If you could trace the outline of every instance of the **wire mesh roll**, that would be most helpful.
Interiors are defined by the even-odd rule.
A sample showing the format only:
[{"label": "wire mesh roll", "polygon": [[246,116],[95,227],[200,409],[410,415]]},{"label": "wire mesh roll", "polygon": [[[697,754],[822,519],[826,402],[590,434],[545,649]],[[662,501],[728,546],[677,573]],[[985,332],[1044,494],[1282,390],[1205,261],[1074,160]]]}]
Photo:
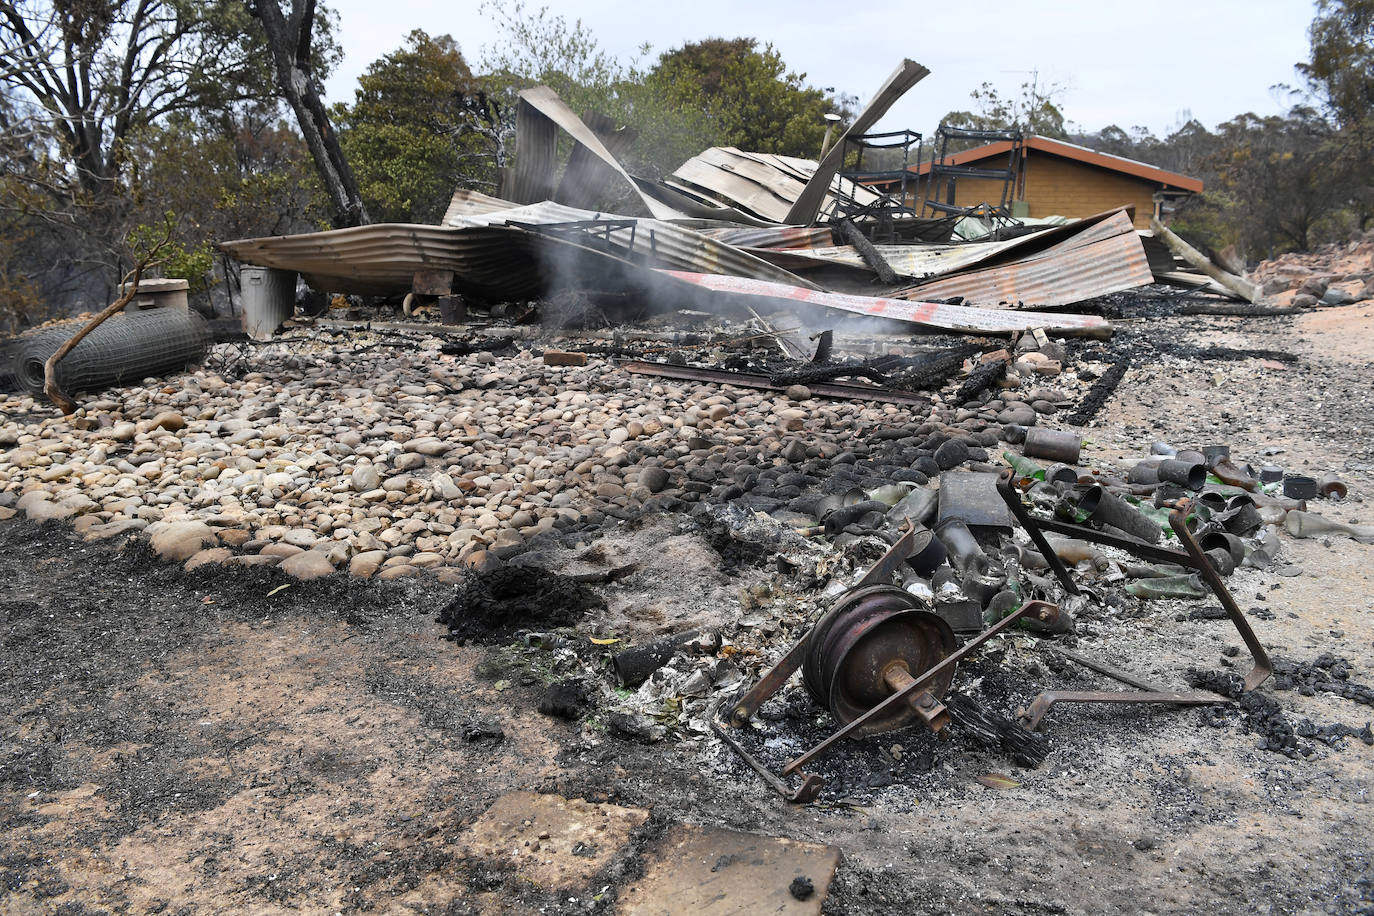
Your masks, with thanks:
[{"label": "wire mesh roll", "polygon": [[[59,388],[66,393],[117,386],[179,371],[204,359],[212,338],[207,322],[197,313],[176,308],[156,308],[114,316],[95,329],[58,363],[56,374]],[[44,386],[44,366],[49,357],[84,326],[84,322],[74,322],[23,336],[15,342],[14,372],[20,385],[32,394],[41,394]]]}]

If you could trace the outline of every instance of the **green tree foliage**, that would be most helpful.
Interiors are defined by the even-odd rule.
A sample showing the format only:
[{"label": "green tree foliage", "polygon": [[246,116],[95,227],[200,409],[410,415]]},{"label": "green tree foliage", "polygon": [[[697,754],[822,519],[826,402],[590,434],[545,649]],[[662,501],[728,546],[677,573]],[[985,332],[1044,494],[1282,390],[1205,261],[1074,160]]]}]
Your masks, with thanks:
[{"label": "green tree foliage", "polygon": [[1345,182],[1348,189],[1348,208],[1355,225],[1364,230],[1374,218],[1374,0],[1320,0],[1315,17],[1309,29],[1310,52],[1308,61],[1298,64],[1298,70],[1339,130],[1338,142],[1328,145],[1333,154],[1332,169]]},{"label": "green tree foliage", "polygon": [[1230,119],[1212,132],[1192,118],[1161,140],[1140,127],[1127,132],[1114,125],[1096,133],[1072,135],[1072,141],[1101,151],[1141,161],[1204,180],[1204,193],[1184,203],[1173,228],[1215,251],[1233,244],[1252,260],[1289,250],[1302,250],[1321,243],[1343,238],[1368,220],[1360,191],[1368,179],[1361,179],[1357,160],[1349,155],[1348,135],[1312,108],[1298,105],[1285,114],[1262,117],[1249,112]]},{"label": "green tree foliage", "polygon": [[501,38],[494,46],[483,49],[481,80],[509,116],[514,114],[514,92],[531,85],[548,84],[578,113],[598,113],[637,132],[638,139],[620,159],[632,173],[653,178],[672,172],[685,160],[711,146],[727,145],[815,158],[825,131],[824,113],[831,111],[850,117],[854,99],[805,86],[805,76],[788,71],[775,49],[749,38],[698,41],[664,53],[650,66],[645,63],[652,49],[642,45],[636,58],[623,63],[604,50],[584,24],[542,10],[532,11],[519,0],[488,0],[481,9],[501,28]]},{"label": "green tree foliage", "polygon": [[1374,112],[1374,0],[1319,0],[1316,15],[1309,29],[1310,59],[1296,67],[1325,104],[1329,113],[1341,128],[1365,127]]},{"label": "green tree foliage", "polygon": [[[283,224],[280,215],[267,219],[250,208],[228,219],[229,212],[258,193],[231,177],[257,167],[236,133],[248,122],[275,123],[276,88],[262,37],[242,0],[0,0],[0,145],[4,150],[0,194],[0,285],[15,295],[0,297],[0,311],[19,324],[57,313],[105,305],[131,256],[124,242],[138,225],[160,225],[166,209],[177,212],[184,272],[200,271],[218,230]],[[310,54],[317,67],[326,72],[340,56],[331,32],[332,14],[321,10],[319,32]],[[290,214],[292,190],[314,186],[310,177],[288,172],[281,180],[295,182],[260,202]],[[253,188],[272,183],[253,174],[247,185]]]},{"label": "green tree foliage", "polygon": [[1331,171],[1338,134],[1328,122],[1311,109],[1295,108],[1286,116],[1259,117],[1248,113],[1218,126],[1218,149],[1211,164],[1216,176],[1209,204],[1222,210],[1227,235],[1218,241],[1239,243],[1242,249],[1263,256],[1275,251],[1307,249],[1323,235],[1319,230],[1349,199],[1340,175]]},{"label": "green tree foliage", "polygon": [[737,147],[745,150],[812,158],[818,157],[826,126],[824,115],[833,112],[853,116],[846,103],[805,84],[805,74],[789,71],[774,47],[751,38],[712,38],[687,44],[663,54],[648,75],[647,83],[676,107],[701,115],[714,129],[717,144]]},{"label": "green tree foliage", "polygon": [[[484,123],[475,116],[467,118],[468,129],[485,135],[492,155],[504,163],[513,134],[516,94],[522,89],[541,84],[551,86],[576,113],[602,115],[619,126],[632,128],[638,135],[635,142],[620,158],[632,173],[655,179],[669,172],[707,146],[718,145],[722,138],[715,126],[702,112],[682,108],[662,92],[659,83],[650,83],[643,60],[652,49],[642,45],[638,56],[625,64],[601,48],[594,35],[578,20],[571,22],[542,8],[533,12],[520,0],[486,0],[480,9],[500,27],[500,37],[496,44],[482,49],[481,79],[497,123]],[[609,198],[605,206],[613,209],[617,198]]]},{"label": "green tree foliage", "polygon": [[[275,95],[262,44],[242,3],[237,0],[0,0],[0,84],[11,97],[30,107],[29,120],[43,132],[86,189],[106,194],[124,170],[121,144],[131,134],[178,112],[210,112],[244,101],[266,101]],[[339,55],[328,35],[318,45],[320,66],[327,68]]]},{"label": "green tree foliage", "polygon": [[[128,179],[127,222],[135,228],[132,234],[163,231],[166,213],[175,214],[175,228],[160,273],[189,280],[193,290],[204,289],[212,280],[214,242],[222,239],[283,234],[320,229],[329,225],[326,201],[310,156],[299,136],[269,108],[243,112],[231,121],[209,127],[196,125],[187,117],[176,118],[136,135],[129,145],[134,163]],[[120,253],[124,264],[132,261],[134,252],[127,247]]]},{"label": "green tree foliage", "polygon": [[481,172],[479,139],[459,129],[468,112],[464,103],[478,88],[457,43],[448,35],[432,37],[420,29],[409,33],[402,47],[372,63],[361,77],[352,106],[335,106],[334,117],[340,129],[342,146],[353,168],[369,213],[379,221],[437,223],[456,187],[475,169]]}]

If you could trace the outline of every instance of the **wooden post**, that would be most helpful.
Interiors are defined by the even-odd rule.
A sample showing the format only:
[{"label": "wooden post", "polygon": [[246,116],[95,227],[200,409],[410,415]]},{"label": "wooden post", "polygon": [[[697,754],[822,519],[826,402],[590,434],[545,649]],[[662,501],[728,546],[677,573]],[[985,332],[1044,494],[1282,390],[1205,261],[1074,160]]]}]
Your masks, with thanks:
[{"label": "wooden post", "polygon": [[1260,290],[1256,285],[1241,277],[1223,270],[1156,219],[1152,219],[1151,228],[1156,237],[1165,243],[1173,253],[1201,271],[1221,285],[1246,301],[1253,303],[1260,298]]}]

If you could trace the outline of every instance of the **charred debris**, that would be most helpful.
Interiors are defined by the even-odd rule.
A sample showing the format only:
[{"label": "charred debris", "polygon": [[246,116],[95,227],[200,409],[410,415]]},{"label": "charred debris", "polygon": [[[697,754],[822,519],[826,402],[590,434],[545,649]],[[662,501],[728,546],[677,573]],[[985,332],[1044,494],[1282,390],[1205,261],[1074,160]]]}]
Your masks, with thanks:
[{"label": "charred debris", "polygon": [[[402,333],[424,312],[453,328],[443,352],[457,355],[539,339],[550,367],[609,360],[628,374],[772,393],[802,404],[831,399],[893,406],[891,421],[862,430],[844,450],[791,436],[774,455],[739,456],[704,431],[675,453],[688,472],[679,489],[652,475],[642,513],[685,512],[731,569],[765,570],[765,582],[743,591],[735,625],[689,629],[628,647],[595,623],[596,589],[634,571],[632,565],[579,573],[539,567],[538,549],[472,572],[441,616],[457,640],[493,643],[543,672],[542,713],[578,721],[596,717],[621,736],[653,743],[675,734],[716,737],[773,790],[794,803],[818,800],[849,740],[917,730],[996,750],[1012,765],[1035,768],[1050,750],[1045,723],[1064,704],[1203,706],[1212,725],[1240,716],[1264,748],[1294,757],[1349,736],[1374,743],[1368,727],[1291,723],[1259,687],[1272,679],[1367,696],[1368,689],[1339,679],[1339,660],[1310,670],[1272,661],[1226,584],[1235,571],[1282,565],[1282,537],[1374,537],[1374,532],[1322,518],[1308,501],[1343,497],[1340,480],[1302,478],[1208,442],[1196,450],[1159,442],[1124,473],[1090,466],[1079,435],[1042,425],[1061,410],[1073,426],[1092,422],[1143,347],[1169,348],[1163,341],[1112,341],[1112,318],[1257,307],[1258,287],[1214,264],[1157,221],[1138,232],[1131,207],[1043,226],[1013,218],[1005,204],[917,209],[906,185],[845,169],[847,151],[880,145],[891,136],[865,133],[926,70],[904,60],[845,134],[818,162],[710,148],[659,182],[628,175],[601,137],[544,86],[522,93],[517,123],[522,149],[502,199],[459,190],[441,226],[379,226],[223,244],[232,257],[333,292],[403,295],[406,323],[368,322],[369,330]],[[1194,670],[1149,674],[1074,650],[1081,625],[1125,613],[1133,600],[1191,601],[1189,614],[1227,620],[1245,648],[1232,673]],[[561,130],[574,144],[559,181],[553,139]],[[316,326],[336,334],[348,327],[348,315]],[[1031,642],[1048,662],[1023,664]],[[596,209],[609,196],[621,200],[616,213]],[[1199,358],[1250,356],[1216,348]],[[608,522],[635,525],[633,511]]]},{"label": "charred debris", "polygon": [[[601,137],[545,86],[522,92],[517,124],[522,147],[503,199],[459,190],[441,226],[385,225],[222,243],[222,250],[243,264],[244,330],[257,339],[311,337],[359,347],[408,348],[420,336],[439,336],[448,356],[533,347],[549,367],[611,362],[625,374],[774,394],[799,406],[780,412],[777,450],[744,455],[703,430],[678,446],[642,483],[652,496],[637,507],[608,508],[603,524],[632,526],[673,514],[714,548],[725,569],[754,571],[733,621],[626,644],[598,621],[604,590],[635,570],[580,553],[576,567],[540,565],[543,545],[576,542],[576,532],[555,531],[494,551],[464,576],[441,616],[455,640],[493,646],[484,677],[547,687],[539,708],[551,716],[599,723],[623,736],[651,743],[676,735],[719,739],[769,787],[795,803],[821,799],[828,783],[853,793],[836,761],[856,753],[883,757],[897,773],[928,766],[946,744],[916,741],[905,759],[878,736],[919,732],[993,749],[1014,766],[1037,767],[1051,746],[1045,727],[1065,704],[1204,706],[1209,724],[1243,723],[1267,750],[1300,757],[1317,741],[1373,740],[1368,727],[1288,721],[1261,685],[1332,693],[1369,706],[1370,688],[1350,682],[1340,659],[1272,660],[1226,584],[1236,574],[1284,568],[1284,538],[1374,538],[1374,531],[1324,518],[1314,507],[1346,495],[1340,479],[1299,476],[1218,443],[1158,443],[1125,471],[1091,465],[1079,434],[1050,428],[1055,417],[1088,426],[1143,349],[1168,347],[1131,332],[1113,340],[1114,320],[1255,302],[1258,289],[1213,264],[1160,225],[1137,231],[1130,208],[1036,226],[989,205],[923,216],[902,188],[895,194],[845,169],[846,154],[926,70],[905,60],[837,143],[818,162],[712,148],[658,182],[628,175]],[[1079,653],[1075,636],[1087,624],[1125,615],[1138,600],[1185,602],[1180,617],[1226,620],[1243,646],[1229,671],[1150,672],[1143,656],[1116,661]],[[885,420],[853,431],[842,446],[798,436],[808,412],[826,400],[887,406]],[[125,366],[132,344],[114,355],[74,350],[91,379],[166,371],[163,349],[148,346],[146,365]],[[555,159],[559,131],[574,148],[561,172]],[[310,287],[297,314],[297,276]]]}]

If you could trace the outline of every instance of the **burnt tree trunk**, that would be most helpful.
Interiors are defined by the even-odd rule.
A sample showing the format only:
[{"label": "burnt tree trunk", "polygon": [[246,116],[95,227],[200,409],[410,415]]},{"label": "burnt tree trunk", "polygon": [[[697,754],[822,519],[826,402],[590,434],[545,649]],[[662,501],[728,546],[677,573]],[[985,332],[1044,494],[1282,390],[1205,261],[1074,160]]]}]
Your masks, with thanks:
[{"label": "burnt tree trunk", "polygon": [[261,22],[272,56],[279,89],[295,113],[306,143],[330,198],[333,211],[332,222],[336,229],[366,224],[370,221],[359,192],[357,182],[347,162],[317,89],[311,71],[311,37],[315,15],[315,0],[291,0],[291,11],[289,17],[283,15],[278,0],[246,0],[250,13]]}]

